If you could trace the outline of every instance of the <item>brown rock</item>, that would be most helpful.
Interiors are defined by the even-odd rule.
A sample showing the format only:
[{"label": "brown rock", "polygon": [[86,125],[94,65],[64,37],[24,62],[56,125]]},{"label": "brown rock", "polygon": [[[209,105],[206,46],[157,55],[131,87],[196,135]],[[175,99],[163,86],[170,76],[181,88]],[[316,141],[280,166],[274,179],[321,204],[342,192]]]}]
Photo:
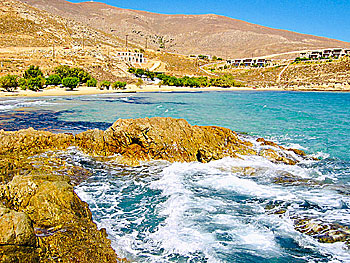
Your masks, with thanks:
[{"label": "brown rock", "polygon": [[109,129],[104,132],[95,130],[82,133],[76,136],[76,143],[82,150],[91,154],[106,156],[116,154],[120,154],[120,161],[131,165],[136,164],[140,161],[158,160],[158,159],[170,161],[189,162],[194,161],[207,162],[229,156],[234,157],[238,154],[257,154],[250,143],[244,142],[239,139],[236,133],[226,128],[210,126],[192,126],[186,121],[182,119],[164,118],[146,118],[144,119],[135,119],[119,120],[112,125]]},{"label": "brown rock", "polygon": [[259,153],[259,155],[264,157],[269,160],[275,162],[282,162],[287,164],[292,165],[296,164],[296,161],[291,158],[289,158],[278,153],[279,152],[272,149],[262,149]]},{"label": "brown rock", "polygon": [[[232,131],[226,128],[211,126],[192,126],[182,119],[162,118],[117,120],[107,131],[91,130],[74,136],[69,134],[58,134],[30,129],[13,132],[0,131],[0,202],[7,207],[1,207],[0,230],[5,233],[0,240],[0,244],[11,244],[0,249],[0,259],[5,262],[37,262],[40,258],[42,262],[50,261],[59,262],[117,262],[124,261],[117,257],[104,230],[98,230],[96,225],[92,220],[91,213],[86,203],[82,202],[74,192],[72,183],[78,183],[89,176],[89,172],[83,169],[68,165],[54,153],[58,150],[64,150],[71,146],[76,146],[86,153],[99,157],[118,158],[120,162],[131,165],[137,165],[140,161],[165,160],[172,162],[186,162],[197,161],[205,163],[227,157],[237,157],[241,155],[258,155],[252,143],[243,141]],[[259,138],[264,145],[275,147],[276,149],[263,149],[259,154],[275,162],[294,164],[294,160],[284,152],[284,148]],[[247,170],[253,177],[254,171]]]},{"label": "brown rock", "polygon": [[24,213],[8,209],[0,205],[0,246],[9,245],[14,245],[36,247],[36,239],[33,228],[32,223],[29,217]]}]

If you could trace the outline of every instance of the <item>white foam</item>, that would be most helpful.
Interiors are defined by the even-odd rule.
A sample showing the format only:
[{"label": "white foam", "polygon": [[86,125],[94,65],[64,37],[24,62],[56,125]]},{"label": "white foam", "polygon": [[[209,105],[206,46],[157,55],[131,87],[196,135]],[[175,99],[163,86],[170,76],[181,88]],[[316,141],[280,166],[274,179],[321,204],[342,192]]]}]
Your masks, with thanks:
[{"label": "white foam", "polygon": [[31,101],[26,100],[22,99],[24,100],[15,100],[1,101],[0,104],[0,111],[6,112],[17,108],[33,107],[40,106],[44,106],[55,105],[47,100],[34,100],[36,101],[29,100]]},{"label": "white foam", "polygon": [[[196,163],[152,164],[157,167],[161,165],[162,171],[150,180],[124,180],[113,184],[103,179],[79,186],[77,192],[81,198],[89,203],[94,213],[103,213],[98,220],[98,227],[105,227],[112,241],[112,245],[120,255],[136,262],[171,262],[170,258],[177,254],[195,262],[198,255],[204,256],[207,262],[220,262],[219,252],[230,254],[245,251],[259,257],[270,258],[284,256],[286,252],[277,242],[276,235],[294,239],[299,245],[322,255],[333,255],[334,260],[346,260],[346,253],[343,248],[344,244],[339,243],[335,245],[321,244],[315,239],[295,230],[289,216],[295,214],[316,216],[325,220],[346,223],[347,210],[335,210],[339,213],[332,213],[335,208],[339,209],[345,204],[350,204],[350,199],[330,189],[278,185],[271,183],[269,179],[285,172],[303,178],[310,178],[323,176],[313,169],[273,163],[261,157],[251,156],[240,159],[227,158],[206,164]],[[155,211],[151,213],[142,207],[142,200],[139,210],[134,210],[132,215],[119,206],[119,201],[124,195],[141,196],[143,189],[150,189],[161,194],[154,199]],[[266,213],[264,207],[268,201],[281,201],[291,204],[283,216]],[[141,232],[137,228],[145,224],[150,216],[161,219],[155,229]],[[304,201],[323,208],[320,211],[311,207],[305,211],[299,207]],[[256,175],[249,177],[236,168],[255,168]],[[131,184],[140,188],[131,192],[124,190]],[[130,229],[132,225],[137,227],[126,233],[121,229]],[[117,171],[109,170],[109,174],[118,175]],[[230,237],[226,240],[220,240],[222,236]],[[247,200],[243,203],[239,198]]]}]

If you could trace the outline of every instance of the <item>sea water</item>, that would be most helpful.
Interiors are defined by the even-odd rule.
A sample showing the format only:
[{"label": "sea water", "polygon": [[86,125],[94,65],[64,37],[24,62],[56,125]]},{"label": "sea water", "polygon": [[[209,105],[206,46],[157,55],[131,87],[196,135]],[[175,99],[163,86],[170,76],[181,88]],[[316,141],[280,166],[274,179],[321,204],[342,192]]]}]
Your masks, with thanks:
[{"label": "sea water", "polygon": [[[288,147],[298,148],[319,159],[319,161],[304,161],[294,166],[273,163],[261,157],[249,156],[240,159],[226,158],[206,164],[196,163],[170,163],[162,161],[146,163],[137,167],[124,166],[114,162],[103,162],[84,155],[74,148],[62,153],[62,157],[68,162],[91,170],[92,177],[75,188],[80,197],[88,203],[98,226],[106,228],[114,248],[119,255],[126,257],[133,262],[350,262],[350,253],[344,243],[324,244],[294,229],[292,217],[313,218],[324,223],[337,223],[350,227],[350,93],[248,92],[239,92],[148,93],[136,94],[117,94],[65,97],[0,99],[0,129],[10,130],[31,127],[59,132],[77,133],[92,128],[107,129],[117,118],[138,118],[160,116],[183,118],[196,125],[216,125],[230,128],[240,133],[245,140],[263,137]],[[274,183],[273,179],[286,173],[305,180],[309,179],[321,184],[302,184],[284,185]],[[287,210],[283,215],[269,213],[265,208],[272,204],[277,204]],[[254,175],[248,176],[240,171],[245,168],[253,169]]]}]

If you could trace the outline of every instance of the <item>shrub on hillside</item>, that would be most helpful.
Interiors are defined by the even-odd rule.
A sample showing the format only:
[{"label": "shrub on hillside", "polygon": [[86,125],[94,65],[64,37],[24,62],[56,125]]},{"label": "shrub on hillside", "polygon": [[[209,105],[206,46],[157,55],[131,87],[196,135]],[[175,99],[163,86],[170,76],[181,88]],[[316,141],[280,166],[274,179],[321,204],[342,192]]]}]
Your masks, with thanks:
[{"label": "shrub on hillside", "polygon": [[138,88],[142,88],[141,87],[144,83],[142,79],[138,79],[137,83],[136,81],[136,85]]},{"label": "shrub on hillside", "polygon": [[63,79],[62,78],[62,82],[63,86],[72,90],[77,87],[79,83],[79,79],[76,77],[67,77]]},{"label": "shrub on hillside", "polygon": [[17,90],[18,83],[17,78],[18,80],[18,76],[14,75],[8,75],[0,78],[0,88],[4,90],[5,91],[10,92],[15,90],[16,88]]},{"label": "shrub on hillside", "polygon": [[97,80],[93,78],[91,79],[89,79],[86,83],[88,88],[89,87],[97,87]]},{"label": "shrub on hillside", "polygon": [[54,75],[50,75],[46,80],[46,85],[58,85],[62,84],[62,80],[60,76],[56,74],[52,74]]}]

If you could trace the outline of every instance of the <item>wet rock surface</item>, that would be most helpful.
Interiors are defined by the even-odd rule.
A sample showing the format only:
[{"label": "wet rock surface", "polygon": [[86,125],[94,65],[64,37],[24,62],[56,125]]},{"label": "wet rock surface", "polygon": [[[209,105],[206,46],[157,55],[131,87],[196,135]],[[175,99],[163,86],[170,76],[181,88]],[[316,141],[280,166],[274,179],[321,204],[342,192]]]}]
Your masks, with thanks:
[{"label": "wet rock surface", "polygon": [[[164,118],[147,118],[143,119],[121,119],[115,122],[110,128],[105,131],[96,130],[84,132],[75,136],[75,145],[87,153],[94,155],[102,155],[107,156],[118,154],[120,162],[130,165],[137,165],[140,161],[161,160],[166,160],[172,162],[186,162],[197,161],[205,163],[227,157],[238,157],[241,155],[257,155],[258,153],[251,142],[241,140],[235,132],[229,129],[215,126],[192,126],[186,121],[182,119]],[[288,164],[295,164],[297,161],[291,155],[287,155],[281,151],[269,149],[271,160]],[[285,149],[275,144],[279,149]]]},{"label": "wet rock surface", "polygon": [[[234,132],[226,128],[210,126],[192,126],[182,119],[162,118],[118,120],[107,131],[91,130],[76,135],[68,134],[58,134],[30,129],[13,132],[0,131],[0,211],[0,228],[2,234],[0,238],[0,262],[121,262],[111,247],[105,229],[99,230],[94,222],[87,204],[81,201],[72,188],[89,177],[89,172],[80,167],[68,164],[64,159],[58,157],[55,153],[73,146],[92,156],[114,158],[120,163],[130,165],[138,165],[141,161],[166,160],[172,162],[186,162],[197,161],[205,163],[227,157],[240,158],[244,155],[261,155],[277,163],[294,164],[306,154],[288,148],[292,154],[285,153],[284,148],[270,142],[259,139],[256,145],[242,139]],[[256,149],[258,144],[266,146],[263,150]]]}]

